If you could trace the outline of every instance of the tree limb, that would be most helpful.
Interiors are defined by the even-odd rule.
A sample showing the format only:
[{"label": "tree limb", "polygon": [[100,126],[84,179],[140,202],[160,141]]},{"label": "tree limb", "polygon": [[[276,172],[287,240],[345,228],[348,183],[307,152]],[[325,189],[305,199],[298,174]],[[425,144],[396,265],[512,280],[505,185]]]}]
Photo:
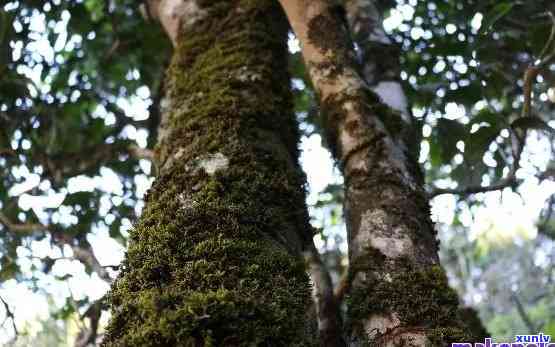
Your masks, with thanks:
[{"label": "tree limb", "polygon": [[8,229],[14,232],[19,233],[31,233],[34,231],[46,231],[48,230],[45,226],[41,224],[25,223],[16,224],[11,222],[1,211],[0,213],[0,223],[4,225]]},{"label": "tree limb", "polygon": [[128,148],[130,155],[137,159],[146,159],[152,161],[154,160],[154,151],[151,150],[146,148],[142,148],[138,146],[132,145],[128,147]]},{"label": "tree limb", "polygon": [[337,302],[341,302],[349,290],[350,288],[351,282],[349,274],[349,269],[346,269],[344,273],[342,274],[336,287],[334,290],[334,295],[335,299]]},{"label": "tree limb", "polygon": [[[7,302],[0,296],[0,301],[2,304],[5,310],[6,314],[6,318],[8,318],[11,320],[13,329],[16,336],[19,334],[15,321],[15,316],[13,312],[11,310]],[[3,325],[5,322],[5,321],[1,324]]]},{"label": "tree limb", "polygon": [[341,328],[342,324],[338,304],[333,293],[333,287],[330,274],[313,242],[309,246],[308,250],[305,254],[305,258],[308,263],[310,276],[314,284],[313,291],[313,300],[315,304],[318,318],[318,326],[321,346],[338,347],[345,346],[345,342],[343,341]]},{"label": "tree limb", "polygon": [[109,283],[113,280],[104,266],[102,266],[96,257],[90,243],[85,239],[76,243],[74,238],[63,235],[57,231],[53,231],[46,225],[37,223],[31,224],[13,223],[4,214],[0,212],[0,224],[2,224],[10,231],[18,233],[31,233],[35,231],[50,232],[53,241],[60,247],[67,245],[73,250],[73,258],[88,266],[103,280]]},{"label": "tree limb", "polygon": [[[513,163],[507,176],[495,183],[488,186],[471,186],[458,189],[447,189],[435,188],[427,195],[430,199],[436,196],[444,194],[452,194],[464,196],[479,193],[501,190],[508,187],[513,187],[517,185],[516,173],[519,168],[519,163],[526,139],[526,130],[524,129],[521,134],[518,134],[516,129],[509,128],[512,132],[513,156]],[[523,106],[521,112],[521,117],[531,117],[533,87],[537,76],[541,71],[555,61],[555,52],[547,54],[555,41],[555,16],[549,12],[546,14],[552,19],[552,28],[550,36],[540,54],[538,61],[530,66],[525,70],[523,78],[524,82],[523,88],[524,100]]]},{"label": "tree limb", "polygon": [[525,308],[524,307],[517,294],[512,292],[511,297],[512,301],[515,303],[517,310],[518,313],[521,318],[526,326],[530,334],[536,333],[536,328],[535,326],[526,312]]},{"label": "tree limb", "polygon": [[81,319],[88,318],[90,323],[89,327],[84,326],[79,332],[74,344],[75,347],[87,347],[91,344],[95,345],[98,336],[98,332],[99,322],[105,305],[106,295],[92,303],[89,307],[81,317]]}]

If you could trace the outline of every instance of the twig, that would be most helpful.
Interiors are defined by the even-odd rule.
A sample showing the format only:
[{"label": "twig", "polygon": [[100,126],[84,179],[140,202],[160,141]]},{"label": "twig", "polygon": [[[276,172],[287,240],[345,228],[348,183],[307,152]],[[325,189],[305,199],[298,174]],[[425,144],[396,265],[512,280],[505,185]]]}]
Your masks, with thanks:
[{"label": "twig", "polygon": [[541,233],[551,238],[555,238],[555,231],[550,227],[550,223],[553,216],[553,211],[555,204],[555,193],[549,199],[548,203],[546,208],[540,217],[541,221],[538,223],[537,227],[538,233]]},{"label": "twig", "polygon": [[15,156],[17,154],[14,150],[10,149],[9,149],[3,148],[5,149],[0,149],[0,156]]},{"label": "twig", "polygon": [[524,148],[525,143],[524,138],[520,138],[517,134],[513,132],[513,142],[516,148],[513,152],[513,162],[509,172],[506,177],[493,184],[486,186],[470,186],[459,189],[452,189],[434,188],[428,195],[429,199],[433,198],[439,195],[446,194],[454,194],[464,196],[479,193],[501,190],[508,187],[514,187],[517,183],[517,179],[516,174],[520,166],[519,162]]},{"label": "twig", "polygon": [[34,231],[45,231],[48,229],[44,225],[40,224],[24,223],[17,224],[12,222],[0,211],[0,224],[2,224],[8,229],[14,232],[23,233],[30,233]]},{"label": "twig", "polygon": [[[495,191],[514,186],[517,184],[516,173],[519,168],[519,163],[526,139],[526,129],[521,135],[517,134],[516,129],[511,128],[513,149],[513,163],[507,176],[495,183],[488,186],[471,186],[459,189],[447,189],[435,188],[427,195],[430,199],[436,196],[444,194],[454,194],[464,196],[472,194]],[[524,100],[523,107],[521,113],[521,117],[531,117],[532,95],[534,82],[541,70],[550,64],[555,61],[555,52],[547,53],[555,41],[555,16],[549,11],[547,15],[552,19],[553,24],[550,36],[540,55],[539,62],[527,68],[524,74],[524,84],[523,88]]]},{"label": "twig", "polygon": [[100,278],[109,283],[111,283],[112,279],[105,267],[102,266],[96,257],[90,243],[86,240],[82,240],[77,244],[75,243],[75,239],[56,231],[51,230],[48,226],[41,224],[19,224],[11,222],[5,215],[0,212],[0,224],[2,224],[9,230],[13,232],[24,232],[28,233],[36,231],[50,232],[53,240],[58,246],[69,245],[73,252],[73,258],[90,267]]},{"label": "twig", "polygon": [[80,242],[85,246],[80,245],[76,245],[72,243],[69,244],[74,254],[74,258],[87,265],[103,280],[111,284],[112,279],[105,267],[102,266],[95,255],[89,242],[85,240]]},{"label": "twig", "polygon": [[134,158],[139,159],[146,159],[152,161],[154,160],[154,151],[153,151],[149,149],[139,147],[134,145],[130,145],[128,148],[129,152]]},{"label": "twig", "polygon": [[530,318],[526,312],[524,307],[517,295],[518,294],[512,292],[511,297],[515,304],[520,317],[523,321],[527,328],[531,334],[536,332],[536,329],[533,323]]},{"label": "twig", "polygon": [[6,317],[10,319],[12,323],[12,325],[14,332],[14,333],[17,337],[19,334],[15,321],[15,316],[13,312],[11,310],[7,302],[0,296],[0,300],[3,305],[6,312]]},{"label": "twig", "polygon": [[540,61],[543,61],[550,47],[553,43],[555,40],[555,16],[549,11],[545,13],[541,16],[547,16],[551,19],[552,23],[552,26],[549,38],[547,42],[539,56]]},{"label": "twig", "polygon": [[84,329],[80,332],[80,336],[76,339],[75,346],[78,347],[85,347],[92,343],[95,344],[98,334],[98,328],[103,309],[105,309],[105,304],[106,296],[105,296],[93,302],[81,317],[80,319],[89,318],[90,324],[90,329]]}]

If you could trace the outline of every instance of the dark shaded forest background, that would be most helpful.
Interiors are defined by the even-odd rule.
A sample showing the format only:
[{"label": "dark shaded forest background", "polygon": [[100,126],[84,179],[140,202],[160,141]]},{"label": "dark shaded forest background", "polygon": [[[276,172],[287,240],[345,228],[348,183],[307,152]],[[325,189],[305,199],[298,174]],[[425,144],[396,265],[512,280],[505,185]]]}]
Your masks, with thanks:
[{"label": "dark shaded forest background", "polygon": [[[0,297],[0,342],[16,346],[65,346],[108,320],[106,307],[102,299],[117,271],[131,226],[142,210],[142,199],[156,172],[150,162],[159,120],[161,82],[172,48],[157,24],[147,21],[132,0],[34,1],[2,1],[0,11]],[[550,1],[397,1],[381,2],[386,11],[385,29],[398,45],[401,62],[400,76],[422,134],[420,157],[432,201],[433,218],[440,233],[442,262],[465,305],[476,308],[491,335],[500,339],[512,339],[512,335],[542,332],[555,336],[555,278],[553,262],[555,255],[555,164],[553,155],[555,127],[555,5]],[[309,180],[309,202],[313,225],[320,229],[315,241],[338,282],[346,266],[341,180],[320,137],[319,113],[312,88],[306,77],[294,36],[290,38],[292,82],[296,100],[296,110],[303,132],[302,161]],[[514,134],[524,134],[526,142],[515,145]],[[527,96],[531,97],[531,107],[527,109]]]}]

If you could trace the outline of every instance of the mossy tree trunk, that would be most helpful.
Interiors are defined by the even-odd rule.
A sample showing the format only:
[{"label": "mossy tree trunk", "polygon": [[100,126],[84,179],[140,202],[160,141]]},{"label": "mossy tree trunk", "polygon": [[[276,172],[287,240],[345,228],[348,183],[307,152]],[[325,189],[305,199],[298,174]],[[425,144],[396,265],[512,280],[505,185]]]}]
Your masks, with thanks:
[{"label": "mossy tree trunk", "polygon": [[298,131],[292,108],[287,69],[287,24],[278,5],[273,0],[198,0],[177,2],[186,8],[173,12],[182,15],[172,37],[175,51],[166,79],[167,97],[163,103],[165,116],[156,153],[158,176],[147,196],[143,214],[130,235],[130,243],[121,274],[111,290],[112,317],[104,342],[104,346],[280,346],[311,345],[313,340],[313,321],[306,319],[310,301],[310,287],[301,252],[312,236],[304,201],[305,178],[298,165]]},{"label": "mossy tree trunk", "polygon": [[348,234],[350,271],[349,277],[350,285],[347,304],[347,333],[349,346],[447,346],[451,342],[463,341],[469,338],[457,315],[458,305],[457,295],[448,285],[446,275],[439,264],[436,233],[430,218],[429,206],[423,186],[423,177],[415,157],[413,133],[409,118],[385,105],[367,83],[349,38],[348,25],[331,0],[280,0],[301,43],[303,56],[319,98],[326,125],[327,141],[339,163],[345,178],[345,214]]},{"label": "mossy tree trunk", "polygon": [[[421,135],[421,129],[416,123],[409,109],[407,98],[402,86],[400,78],[401,67],[400,60],[401,48],[388,36],[383,27],[383,15],[386,10],[380,2],[371,0],[345,0],[346,17],[352,38],[359,48],[358,61],[360,62],[362,74],[370,89],[380,97],[381,101],[399,113],[413,133],[408,139],[407,145],[411,150],[411,154],[415,159],[419,154]],[[469,331],[478,341],[482,341],[488,334],[475,310],[469,307],[459,307],[460,322],[464,322]]]}]

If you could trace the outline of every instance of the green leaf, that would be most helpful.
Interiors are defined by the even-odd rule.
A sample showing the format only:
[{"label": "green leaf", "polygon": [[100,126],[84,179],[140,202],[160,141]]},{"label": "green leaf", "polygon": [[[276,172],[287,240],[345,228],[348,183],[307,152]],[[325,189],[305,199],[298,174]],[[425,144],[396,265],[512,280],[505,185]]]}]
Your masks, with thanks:
[{"label": "green leaf", "polygon": [[490,33],[492,29],[496,22],[497,22],[508,14],[513,8],[517,3],[512,3],[505,1],[497,4],[485,17],[485,21],[480,29],[479,34],[483,34],[486,35]]},{"label": "green leaf", "polygon": [[458,151],[456,145],[458,141],[464,139],[467,132],[464,125],[455,120],[452,120],[444,118],[439,118],[437,124],[437,145],[439,146],[441,155],[441,164],[448,164]]}]

